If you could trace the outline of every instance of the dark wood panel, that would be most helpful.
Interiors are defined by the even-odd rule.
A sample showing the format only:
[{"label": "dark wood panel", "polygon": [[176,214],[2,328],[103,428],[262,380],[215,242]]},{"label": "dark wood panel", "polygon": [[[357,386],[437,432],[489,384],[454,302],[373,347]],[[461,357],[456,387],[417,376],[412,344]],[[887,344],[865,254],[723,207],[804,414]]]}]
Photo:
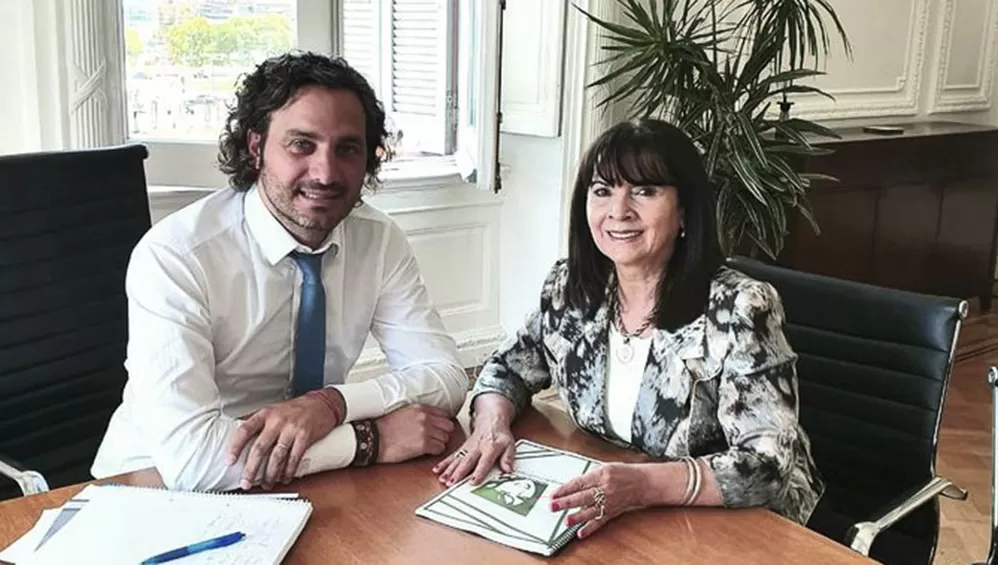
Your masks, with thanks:
[{"label": "dark wood panel", "polygon": [[933,254],[933,261],[936,267],[932,281],[934,293],[964,297],[989,292],[993,266],[993,259],[991,255],[998,198],[996,179],[968,180],[949,184],[943,194],[941,220],[938,241]]},{"label": "dark wood panel", "polygon": [[876,202],[876,194],[872,192],[836,190],[811,194],[811,200],[820,234],[815,234],[808,223],[804,221],[798,223],[790,266],[800,270],[853,280],[866,276],[872,264]]},{"label": "dark wood panel", "polygon": [[915,186],[907,185],[887,186],[880,191],[877,206],[871,282],[878,285],[897,288],[906,288],[921,292],[931,292],[934,285],[928,281],[932,270],[933,255],[926,251],[932,249],[936,238],[940,206],[941,191],[931,185],[920,184]]},{"label": "dark wood panel", "polygon": [[839,179],[841,187],[851,189],[868,189],[885,186],[916,184],[927,181],[924,164],[926,154],[931,152],[926,148],[925,140],[901,140],[892,139],[881,139],[860,143],[848,143],[829,145],[834,153],[811,159],[809,166],[812,171],[829,173]]},{"label": "dark wood panel", "polygon": [[995,236],[998,219],[998,127],[940,122],[906,124],[904,135],[887,137],[868,134],[857,128],[840,129],[843,140],[818,143],[835,151],[832,155],[811,158],[804,167],[810,172],[829,174],[841,180],[838,184],[823,183],[811,189],[810,199],[822,235],[816,236],[805,221],[793,221],[779,262],[791,268],[889,287],[970,299],[979,298],[983,307],[989,307],[995,258]]}]

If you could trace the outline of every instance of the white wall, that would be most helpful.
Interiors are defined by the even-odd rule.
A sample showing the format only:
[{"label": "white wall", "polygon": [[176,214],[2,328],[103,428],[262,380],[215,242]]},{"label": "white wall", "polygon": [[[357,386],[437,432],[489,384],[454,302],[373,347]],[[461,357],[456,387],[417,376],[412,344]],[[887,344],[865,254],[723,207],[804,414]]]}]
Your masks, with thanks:
[{"label": "white wall", "polygon": [[800,98],[792,111],[796,114],[836,124],[857,123],[898,123],[930,119],[997,123],[991,110],[994,98],[998,28],[998,2],[985,0],[832,0],[854,47],[853,60],[846,60],[837,44],[825,69],[828,74],[813,81],[835,97],[835,102],[813,96]]},{"label": "white wall", "polygon": [[537,306],[542,283],[552,264],[559,256],[559,247],[562,229],[559,214],[562,196],[562,180],[563,144],[560,138],[547,138],[507,135],[502,138],[502,160],[511,167],[501,214],[500,269],[500,323],[507,331],[512,332],[522,324],[526,314]]}]

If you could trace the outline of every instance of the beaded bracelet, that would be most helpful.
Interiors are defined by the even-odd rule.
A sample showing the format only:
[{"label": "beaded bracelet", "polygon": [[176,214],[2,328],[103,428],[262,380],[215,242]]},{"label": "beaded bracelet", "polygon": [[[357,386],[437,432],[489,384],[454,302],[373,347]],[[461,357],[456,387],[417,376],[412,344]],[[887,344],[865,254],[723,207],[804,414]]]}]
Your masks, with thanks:
[{"label": "beaded bracelet", "polygon": [[366,419],[357,421],[351,422],[356,438],[356,447],[354,457],[351,466],[360,467],[368,466],[376,462],[379,454],[379,435],[376,424],[373,419]]}]

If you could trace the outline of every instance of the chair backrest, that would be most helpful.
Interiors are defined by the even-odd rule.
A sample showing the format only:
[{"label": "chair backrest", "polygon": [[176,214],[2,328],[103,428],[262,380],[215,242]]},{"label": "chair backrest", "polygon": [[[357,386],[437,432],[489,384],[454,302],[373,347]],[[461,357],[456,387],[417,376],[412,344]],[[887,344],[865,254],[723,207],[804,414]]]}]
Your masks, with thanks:
[{"label": "chair backrest", "polygon": [[[151,224],[143,161],[148,154],[144,146],[130,145],[103,149],[22,154],[0,157],[0,455],[43,474],[52,488],[91,478],[88,471],[114,408],[119,404],[126,377],[124,368],[127,328],[124,276],[131,250]],[[19,494],[10,481],[0,478],[0,499]]]},{"label": "chair backrest", "polygon": [[[835,513],[854,522],[863,521],[910,488],[923,484],[935,476],[935,461],[940,420],[951,371],[956,339],[968,305],[962,300],[906,292],[792,270],[736,256],[728,264],[754,278],[771,283],[782,298],[786,317],[785,334],[799,356],[800,420],[810,438],[816,463],[828,486],[822,504],[828,504]],[[929,563],[938,537],[938,505],[934,500],[894,526],[899,532],[926,543]]]}]

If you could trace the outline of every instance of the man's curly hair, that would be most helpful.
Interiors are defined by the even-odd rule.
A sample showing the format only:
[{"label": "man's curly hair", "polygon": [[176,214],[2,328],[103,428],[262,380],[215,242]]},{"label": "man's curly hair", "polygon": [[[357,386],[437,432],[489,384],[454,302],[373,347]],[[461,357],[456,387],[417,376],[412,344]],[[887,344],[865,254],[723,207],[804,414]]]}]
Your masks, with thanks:
[{"label": "man's curly hair", "polygon": [[366,79],[342,58],[325,56],[310,52],[292,52],[264,60],[251,74],[246,76],[236,91],[236,105],[230,109],[220,140],[218,161],[220,170],[229,176],[229,184],[235,190],[246,191],[258,180],[260,173],[249,150],[249,132],[259,133],[265,141],[273,112],[283,107],[301,88],[314,85],[333,89],[350,91],[357,95],[364,109],[367,148],[366,169],[369,186],[374,184],[383,159],[390,156],[385,112],[374,91]]}]

